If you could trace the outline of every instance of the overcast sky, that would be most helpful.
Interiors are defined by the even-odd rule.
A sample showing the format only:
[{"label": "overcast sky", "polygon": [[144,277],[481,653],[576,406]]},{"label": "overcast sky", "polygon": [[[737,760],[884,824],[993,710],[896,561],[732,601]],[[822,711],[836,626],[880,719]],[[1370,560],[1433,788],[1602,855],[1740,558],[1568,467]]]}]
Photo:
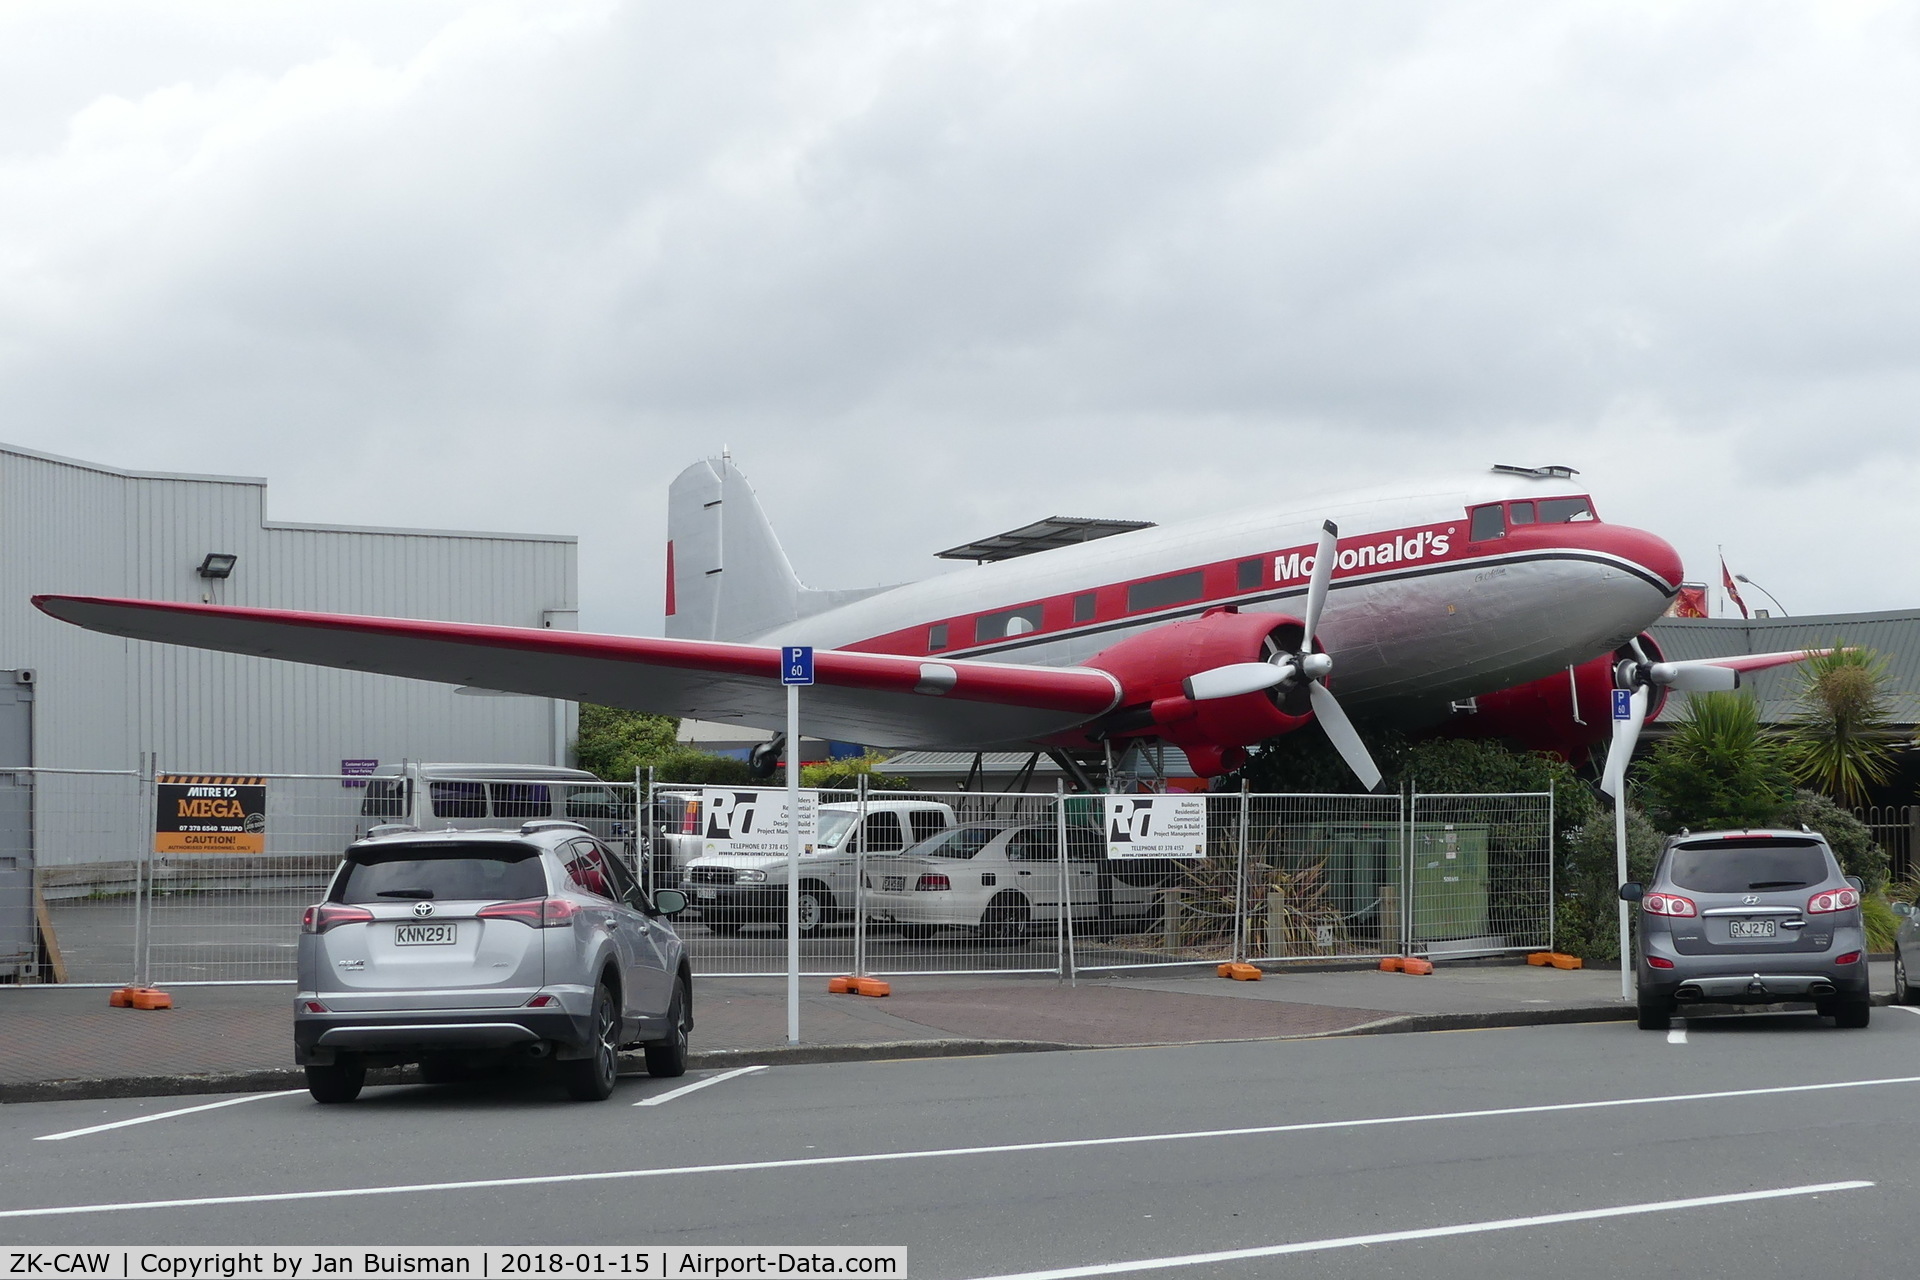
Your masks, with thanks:
[{"label": "overcast sky", "polygon": [[860,586],[936,572],[932,551],[1052,513],[1162,520],[1459,465],[1563,463],[1581,468],[1605,516],[1665,533],[1697,577],[1717,576],[1714,546],[1795,612],[1920,607],[1920,7],[1905,3],[975,3],[325,3],[219,4],[7,0],[0,21],[0,440],[125,467],[265,475],[273,519],[577,533],[585,626],[658,631],[666,483],[685,465],[730,444],[812,586]]}]

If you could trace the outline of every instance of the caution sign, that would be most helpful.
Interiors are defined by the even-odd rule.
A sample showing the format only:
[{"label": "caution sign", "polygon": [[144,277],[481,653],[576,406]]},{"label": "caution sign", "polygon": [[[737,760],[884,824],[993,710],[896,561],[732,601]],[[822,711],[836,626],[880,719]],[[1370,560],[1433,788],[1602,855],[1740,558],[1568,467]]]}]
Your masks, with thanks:
[{"label": "caution sign", "polygon": [[260,854],[265,852],[267,793],[266,778],[214,775],[158,775],[154,852],[159,853]]}]

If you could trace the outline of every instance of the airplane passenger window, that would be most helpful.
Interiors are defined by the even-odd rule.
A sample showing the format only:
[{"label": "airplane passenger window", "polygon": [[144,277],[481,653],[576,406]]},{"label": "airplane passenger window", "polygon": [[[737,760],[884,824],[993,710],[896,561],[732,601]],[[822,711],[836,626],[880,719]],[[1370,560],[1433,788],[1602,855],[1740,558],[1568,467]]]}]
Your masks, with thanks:
[{"label": "airplane passenger window", "polygon": [[1593,521],[1597,518],[1587,497],[1570,497],[1544,500],[1539,502],[1539,518],[1542,523],[1557,523],[1583,521]]},{"label": "airplane passenger window", "polygon": [[1470,541],[1480,541],[1504,537],[1505,531],[1503,508],[1498,503],[1473,509],[1471,513]]},{"label": "airplane passenger window", "polygon": [[976,637],[981,641],[1027,634],[1038,629],[1042,620],[1042,606],[1037,604],[1020,608],[982,616],[976,621]]},{"label": "airplane passenger window", "polygon": [[948,648],[948,625],[944,623],[932,625],[929,632],[928,647],[928,652],[937,652]]},{"label": "airplane passenger window", "polygon": [[1073,620],[1077,623],[1092,621],[1096,614],[1096,595],[1090,592],[1073,597]]},{"label": "airplane passenger window", "polygon": [[1534,523],[1534,504],[1530,502],[1517,502],[1510,504],[1508,511],[1508,522],[1512,525],[1522,525]]},{"label": "airplane passenger window", "polygon": [[1257,588],[1263,584],[1263,560],[1258,558],[1239,562],[1236,567],[1236,584],[1239,590],[1248,590]]},{"label": "airplane passenger window", "polygon": [[1204,594],[1203,573],[1198,570],[1132,584],[1128,589],[1128,611],[1133,612],[1201,599]]}]

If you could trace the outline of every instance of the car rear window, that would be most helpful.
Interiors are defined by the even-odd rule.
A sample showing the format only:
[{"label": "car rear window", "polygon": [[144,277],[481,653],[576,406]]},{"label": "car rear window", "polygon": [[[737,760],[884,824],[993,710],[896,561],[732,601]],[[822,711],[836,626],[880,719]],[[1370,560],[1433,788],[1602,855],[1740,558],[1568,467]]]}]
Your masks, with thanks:
[{"label": "car rear window", "polygon": [[1004,828],[977,826],[953,828],[937,836],[912,850],[914,855],[961,859],[970,859],[991,840],[1003,833]]},{"label": "car rear window", "polygon": [[1729,839],[1689,846],[1677,846],[1672,852],[1666,877],[1678,887],[1704,893],[1740,893],[1773,889],[1788,890],[1807,887],[1825,881],[1830,873],[1827,856],[1819,842],[1757,837]]},{"label": "car rear window", "polygon": [[371,847],[353,850],[333,901],[358,904],[418,900],[509,900],[542,896],[548,891],[537,846],[514,844],[448,844],[425,847],[408,843],[387,848]]}]

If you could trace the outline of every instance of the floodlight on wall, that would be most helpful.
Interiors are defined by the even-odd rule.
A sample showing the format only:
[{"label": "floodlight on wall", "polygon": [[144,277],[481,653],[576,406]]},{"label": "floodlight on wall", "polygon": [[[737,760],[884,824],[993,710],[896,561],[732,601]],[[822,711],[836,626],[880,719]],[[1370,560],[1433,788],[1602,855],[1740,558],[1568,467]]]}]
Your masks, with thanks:
[{"label": "floodlight on wall", "polygon": [[205,579],[225,579],[230,577],[237,562],[237,555],[225,553],[208,553],[198,567],[196,571],[199,576]]}]

